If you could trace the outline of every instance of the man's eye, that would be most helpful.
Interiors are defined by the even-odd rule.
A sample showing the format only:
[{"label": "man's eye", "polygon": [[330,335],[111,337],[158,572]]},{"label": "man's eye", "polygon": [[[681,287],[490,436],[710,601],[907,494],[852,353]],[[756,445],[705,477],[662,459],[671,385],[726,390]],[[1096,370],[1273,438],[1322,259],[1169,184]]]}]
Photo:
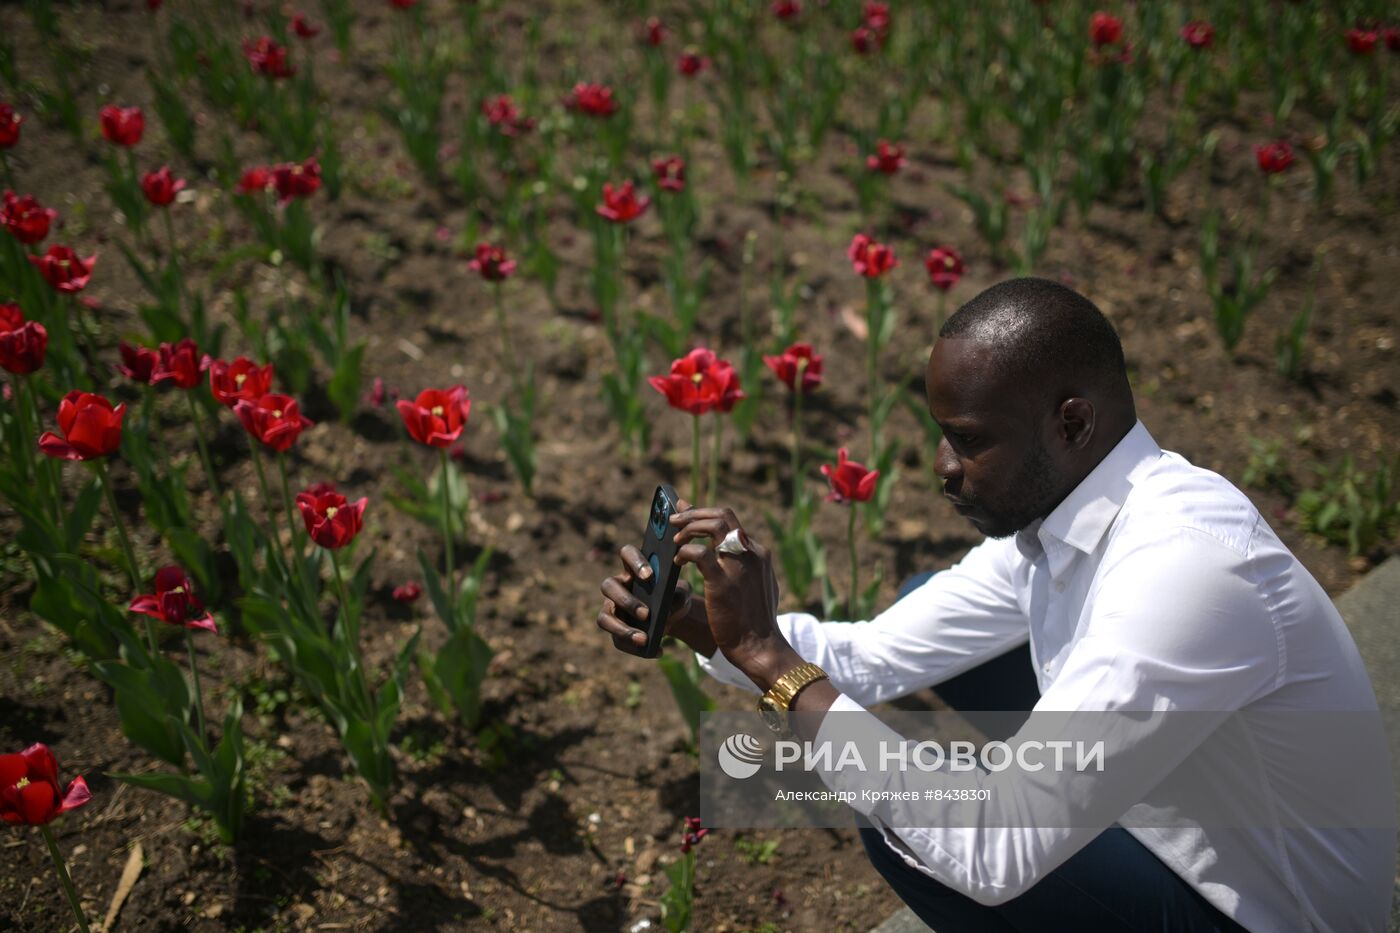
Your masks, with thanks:
[{"label": "man's eye", "polygon": [[953,440],[961,446],[967,447],[973,445],[977,439],[977,436],[954,432],[949,435]]}]

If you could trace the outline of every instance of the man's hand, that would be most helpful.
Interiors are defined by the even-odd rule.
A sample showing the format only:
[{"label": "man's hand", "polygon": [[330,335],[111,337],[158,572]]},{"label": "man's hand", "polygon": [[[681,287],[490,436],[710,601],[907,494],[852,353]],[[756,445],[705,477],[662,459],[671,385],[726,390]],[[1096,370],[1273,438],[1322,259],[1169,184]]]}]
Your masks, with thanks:
[{"label": "man's hand", "polygon": [[[617,649],[635,655],[645,649],[646,631],[635,626],[647,624],[648,609],[646,603],[632,594],[631,587],[635,579],[648,577],[653,572],[636,545],[627,544],[618,551],[623,571],[604,580],[600,588],[605,600],[596,621],[599,628],[610,634]],[[710,635],[703,605],[692,599],[691,586],[682,579],[677,585],[665,631],[683,641],[696,651],[707,657],[712,656],[717,646]]]},{"label": "man's hand", "polygon": [[[704,598],[707,621],[716,646],[733,665],[746,674],[761,690],[767,690],[778,677],[803,662],[776,626],[778,588],[770,551],[744,533],[735,512],[727,508],[691,508],[686,502],[679,502],[681,510],[671,517],[670,526],[680,547],[676,559],[679,564],[692,563],[698,567],[706,584]],[[747,547],[743,554],[717,553],[712,547],[737,528]]]}]

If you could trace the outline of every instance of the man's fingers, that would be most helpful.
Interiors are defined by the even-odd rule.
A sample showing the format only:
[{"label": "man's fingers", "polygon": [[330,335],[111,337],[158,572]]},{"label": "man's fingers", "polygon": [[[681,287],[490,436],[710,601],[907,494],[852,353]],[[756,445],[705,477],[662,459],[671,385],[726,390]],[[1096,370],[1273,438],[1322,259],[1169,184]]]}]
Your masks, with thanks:
[{"label": "man's fingers", "polygon": [[646,621],[649,611],[646,603],[634,596],[626,585],[622,583],[618,577],[611,577],[604,581],[601,590],[606,599],[627,614],[640,621]]},{"label": "man's fingers", "polygon": [[672,515],[670,521],[673,526],[682,526],[696,521],[732,518],[737,527],[737,518],[733,518],[732,510],[722,508],[709,507],[681,510]]},{"label": "man's fingers", "polygon": [[628,645],[640,647],[645,645],[646,641],[645,633],[628,625],[618,618],[606,611],[598,613],[596,621],[597,627],[613,636],[615,645],[624,651]]},{"label": "man's fingers", "polygon": [[632,544],[626,544],[619,551],[620,559],[625,572],[630,575],[643,579],[650,577],[652,572],[647,561],[643,556],[639,548]]},{"label": "man's fingers", "polygon": [[718,540],[723,538],[731,528],[721,519],[707,519],[692,522],[684,526],[674,537],[677,544],[683,545],[699,537],[708,537]]},{"label": "man's fingers", "polygon": [[694,563],[707,581],[711,579],[717,574],[722,576],[723,573],[711,548],[703,543],[692,542],[681,547],[677,552],[676,563],[680,565],[687,563]]}]

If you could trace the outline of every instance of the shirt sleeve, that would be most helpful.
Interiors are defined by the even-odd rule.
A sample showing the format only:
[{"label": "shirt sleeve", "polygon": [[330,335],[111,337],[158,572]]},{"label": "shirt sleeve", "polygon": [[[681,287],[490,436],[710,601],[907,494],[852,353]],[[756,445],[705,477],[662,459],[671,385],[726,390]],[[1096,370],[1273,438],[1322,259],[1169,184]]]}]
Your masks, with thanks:
[{"label": "shirt sleeve", "polygon": [[[863,705],[873,705],[943,681],[1029,640],[1028,621],[1017,601],[1009,564],[1014,550],[1009,540],[988,540],[972,549],[958,564],[937,574],[872,620],[855,622],[821,621],[805,612],[778,615],[777,625],[798,654],[825,670],[836,688]],[[710,659],[697,654],[700,665],[718,680],[756,693],[758,688],[718,651]]]},{"label": "shirt sleeve", "polygon": [[[890,846],[910,865],[982,904],[1000,904],[1025,892],[1139,802],[1227,717],[1271,688],[1284,664],[1271,613],[1253,582],[1247,557],[1203,533],[1190,529],[1173,529],[1128,548],[1121,558],[1104,564],[1087,627],[1023,728],[1008,743],[1068,737],[1067,727],[1082,740],[1086,719],[1108,736],[1103,769],[1069,773],[1053,769],[911,773],[892,770],[874,775],[827,771],[821,777],[834,790],[858,791],[866,787],[895,792],[903,788],[986,791],[984,800],[959,804],[956,824],[940,822],[938,810],[919,810],[918,826],[890,825],[871,803],[852,804],[898,841]],[[878,760],[878,742],[900,741],[900,737],[848,696],[838,698],[824,719],[815,743],[855,741],[869,760]],[[1173,711],[1200,711],[1198,715],[1172,716]],[[1068,718],[1066,712],[1095,715]]]}]

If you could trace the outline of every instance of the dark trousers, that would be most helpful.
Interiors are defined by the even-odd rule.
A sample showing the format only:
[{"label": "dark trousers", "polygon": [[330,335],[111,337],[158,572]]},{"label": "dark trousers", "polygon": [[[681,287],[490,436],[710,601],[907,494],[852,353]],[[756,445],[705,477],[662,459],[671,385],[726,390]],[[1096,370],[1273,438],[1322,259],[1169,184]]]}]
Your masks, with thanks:
[{"label": "dark trousers", "polygon": [[[1057,931],[1121,933],[1234,933],[1245,929],[1214,908],[1123,828],[1111,827],[1023,894],[999,906],[984,906],[909,866],[891,850],[881,833],[862,819],[861,836],[872,864],[916,915],[938,933],[1053,933]],[[1029,711],[1040,696],[1027,645],[1020,647],[968,671],[934,688],[941,698],[956,710]],[[921,574],[905,582],[898,595],[901,599],[933,574]],[[1004,732],[1005,716],[994,720]]]}]

